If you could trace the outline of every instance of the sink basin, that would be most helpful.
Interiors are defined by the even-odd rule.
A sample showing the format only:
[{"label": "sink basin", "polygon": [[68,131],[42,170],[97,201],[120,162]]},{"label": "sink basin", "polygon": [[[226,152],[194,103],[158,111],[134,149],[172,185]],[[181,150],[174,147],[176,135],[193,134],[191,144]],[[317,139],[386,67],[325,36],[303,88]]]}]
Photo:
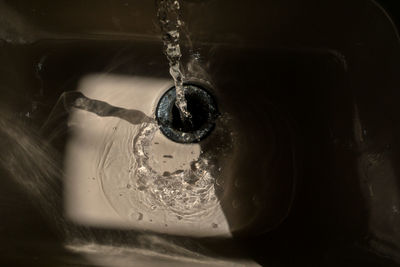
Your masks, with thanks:
[{"label": "sink basin", "polygon": [[130,1],[88,1],[72,4],[68,1],[1,1],[0,51],[4,64],[0,71],[1,89],[1,171],[4,177],[1,182],[2,211],[0,262],[8,266],[188,266],[296,266],[301,264],[316,266],[397,266],[399,260],[400,233],[398,226],[400,203],[395,162],[398,156],[397,127],[398,68],[400,52],[397,32],[389,16],[376,2],[364,0],[348,1],[251,1],[246,3],[221,0],[181,1],[183,16],[190,39],[186,37],[182,40],[183,64],[188,82],[204,86],[215,99],[220,114],[211,133],[198,143],[182,144],[170,140],[158,129],[154,111],[162,95],[173,86],[156,23],[154,2]]}]

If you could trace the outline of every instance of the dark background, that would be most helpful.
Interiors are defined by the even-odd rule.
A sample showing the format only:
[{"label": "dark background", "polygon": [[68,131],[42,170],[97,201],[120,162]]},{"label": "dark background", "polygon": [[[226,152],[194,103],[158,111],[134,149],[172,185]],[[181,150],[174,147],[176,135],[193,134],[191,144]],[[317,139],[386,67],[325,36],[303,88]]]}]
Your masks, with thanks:
[{"label": "dark background", "polygon": [[396,25],[396,26],[399,30],[400,24],[400,1],[398,0],[378,0],[377,2],[381,4],[382,6],[387,12],[393,20]]}]

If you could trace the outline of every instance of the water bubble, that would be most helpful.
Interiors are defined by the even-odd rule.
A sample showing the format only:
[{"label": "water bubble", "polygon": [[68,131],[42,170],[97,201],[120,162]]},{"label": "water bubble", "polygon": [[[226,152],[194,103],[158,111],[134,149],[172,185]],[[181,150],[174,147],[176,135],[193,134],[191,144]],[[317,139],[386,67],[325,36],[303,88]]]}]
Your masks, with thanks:
[{"label": "water bubble", "polygon": [[199,52],[194,52],[196,53],[192,53],[194,54],[192,55],[195,60],[200,60],[201,56]]}]

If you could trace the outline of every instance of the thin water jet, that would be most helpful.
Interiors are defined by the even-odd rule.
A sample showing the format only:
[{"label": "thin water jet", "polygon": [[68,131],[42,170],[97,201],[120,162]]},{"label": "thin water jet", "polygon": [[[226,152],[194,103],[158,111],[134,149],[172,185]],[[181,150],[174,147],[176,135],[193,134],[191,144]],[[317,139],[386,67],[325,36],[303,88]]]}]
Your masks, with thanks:
[{"label": "thin water jet", "polygon": [[157,5],[158,9],[157,14],[162,33],[162,38],[164,45],[164,52],[168,60],[170,66],[169,71],[174,81],[176,94],[176,105],[181,113],[182,120],[190,120],[191,115],[187,108],[187,102],[185,98],[185,89],[183,85],[185,79],[180,61],[182,56],[181,50],[179,42],[180,38],[180,29],[183,24],[183,22],[180,17],[180,4],[178,0],[158,0]]}]

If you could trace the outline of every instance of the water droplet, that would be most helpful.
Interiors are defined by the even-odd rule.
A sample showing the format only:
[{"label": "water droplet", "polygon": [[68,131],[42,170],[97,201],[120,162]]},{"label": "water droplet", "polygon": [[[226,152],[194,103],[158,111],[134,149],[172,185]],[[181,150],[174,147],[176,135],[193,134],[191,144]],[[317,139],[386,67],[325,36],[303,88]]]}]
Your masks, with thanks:
[{"label": "water droplet", "polygon": [[195,60],[200,60],[201,56],[199,52],[195,51],[197,52],[192,53],[194,54],[192,55]]}]

